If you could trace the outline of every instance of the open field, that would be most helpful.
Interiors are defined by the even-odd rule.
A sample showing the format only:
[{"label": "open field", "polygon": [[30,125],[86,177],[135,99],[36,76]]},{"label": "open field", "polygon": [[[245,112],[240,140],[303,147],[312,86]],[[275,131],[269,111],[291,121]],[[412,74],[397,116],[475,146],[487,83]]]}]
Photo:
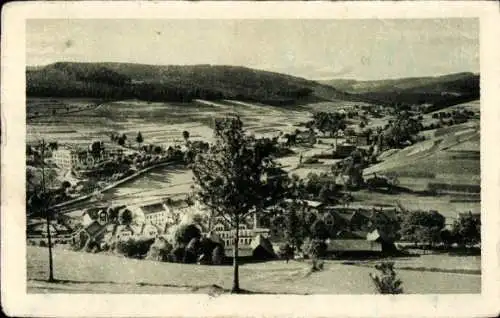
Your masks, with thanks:
[{"label": "open field", "polygon": [[[213,131],[208,127],[212,120],[227,113],[237,113],[241,116],[246,128],[257,135],[275,135],[281,130],[295,130],[294,124],[307,120],[311,114],[305,109],[278,107],[234,101],[209,102],[200,100],[185,104],[144,102],[132,100],[106,103],[97,108],[90,109],[68,114],[58,113],[54,115],[37,118],[29,119],[27,123],[27,138],[29,143],[42,137],[50,141],[56,140],[62,143],[79,144],[85,144],[95,139],[107,139],[107,133],[113,131],[125,133],[132,141],[140,130],[146,143],[169,144],[182,141],[182,131],[189,130],[192,139],[211,140]],[[54,107],[67,107],[78,109],[82,103],[91,103],[87,101],[66,99],[40,98],[34,99],[28,98],[27,114],[46,111]]]},{"label": "open field", "polygon": [[[55,278],[62,282],[52,284],[46,283],[48,251],[44,248],[27,247],[28,275],[28,293],[197,293],[206,293],[214,283],[226,290],[231,287],[232,266],[208,266],[167,263],[128,259],[98,254],[87,254],[55,249],[54,256]],[[326,261],[324,271],[308,275],[309,263],[293,261],[286,265],[283,261],[271,261],[273,262],[245,264],[240,267],[240,283],[242,288],[252,292],[265,293],[308,294],[371,294],[375,292],[368,275],[374,272],[373,268],[358,266],[343,265],[338,261]],[[406,270],[398,270],[406,293],[480,293],[481,275],[476,275]]]}]

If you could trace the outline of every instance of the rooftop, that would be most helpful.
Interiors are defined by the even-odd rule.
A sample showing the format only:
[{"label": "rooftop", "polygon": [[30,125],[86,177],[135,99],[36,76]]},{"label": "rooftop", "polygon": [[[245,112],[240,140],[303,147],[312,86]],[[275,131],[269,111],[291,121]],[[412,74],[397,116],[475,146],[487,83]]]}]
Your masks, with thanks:
[{"label": "rooftop", "polygon": [[142,206],[141,205],[141,209],[145,215],[162,212],[166,210],[165,209],[162,203],[156,203],[148,205]]},{"label": "rooftop", "polygon": [[352,252],[371,251],[375,251],[382,252],[382,246],[380,243],[361,239],[340,239],[336,240],[327,240],[327,250],[333,252],[341,251],[346,253],[347,251]]}]

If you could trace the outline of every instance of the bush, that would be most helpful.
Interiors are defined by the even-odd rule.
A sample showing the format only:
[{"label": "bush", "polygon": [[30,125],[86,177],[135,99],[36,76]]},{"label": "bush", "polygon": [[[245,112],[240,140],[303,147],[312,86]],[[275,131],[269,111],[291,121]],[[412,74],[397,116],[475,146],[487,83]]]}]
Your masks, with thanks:
[{"label": "bush", "polygon": [[170,260],[173,262],[181,262],[184,260],[185,252],[185,248],[180,246],[178,246],[173,249],[170,254]]},{"label": "bush", "polygon": [[140,240],[130,239],[126,241],[121,241],[117,242],[115,251],[128,257],[138,258],[142,258],[147,255],[150,248],[153,243],[154,243],[154,239]]},{"label": "bush", "polygon": [[168,243],[166,239],[160,237],[155,239],[154,243],[151,245],[149,250],[146,256],[146,259],[150,260],[161,261],[168,261],[169,259],[169,255],[172,250],[172,245]]},{"label": "bush", "polygon": [[403,294],[402,282],[397,276],[394,270],[394,262],[382,262],[374,266],[380,273],[374,275],[370,272],[370,277],[374,284],[377,291],[381,294]]},{"label": "bush", "polygon": [[294,257],[294,251],[290,244],[286,243],[281,245],[280,245],[278,253],[279,258],[288,260]]},{"label": "bush", "polygon": [[212,264],[215,265],[221,265],[224,259],[224,250],[221,245],[218,245],[213,249],[212,254]]},{"label": "bush", "polygon": [[314,259],[323,257],[326,255],[327,247],[326,243],[322,240],[318,239],[311,239],[307,238],[303,244],[301,248],[304,253],[304,255],[309,257],[310,258]]},{"label": "bush", "polygon": [[201,233],[199,229],[196,225],[192,224],[184,224],[179,226],[175,232],[175,243],[181,245],[186,245],[190,243],[192,239],[197,238],[195,239],[200,239],[201,237]]}]

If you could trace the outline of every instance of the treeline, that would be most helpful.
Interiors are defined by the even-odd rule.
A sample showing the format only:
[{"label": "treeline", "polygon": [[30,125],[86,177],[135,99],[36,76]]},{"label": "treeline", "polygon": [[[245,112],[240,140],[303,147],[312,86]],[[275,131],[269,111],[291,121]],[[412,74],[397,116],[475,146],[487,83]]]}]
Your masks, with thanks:
[{"label": "treeline", "polygon": [[51,97],[89,97],[107,99],[137,99],[151,101],[189,102],[195,99],[215,100],[224,99],[236,99],[244,101],[259,102],[274,105],[286,105],[293,104],[301,99],[307,98],[312,94],[313,90],[310,86],[313,82],[298,79],[294,81],[292,77],[242,68],[221,66],[217,67],[202,67],[198,69],[191,67],[168,68],[167,71],[161,69],[157,74],[152,73],[152,69],[142,72],[122,72],[123,68],[115,70],[100,64],[84,63],[56,63],[37,70],[30,70],[26,71],[27,83],[26,92],[28,96]]}]

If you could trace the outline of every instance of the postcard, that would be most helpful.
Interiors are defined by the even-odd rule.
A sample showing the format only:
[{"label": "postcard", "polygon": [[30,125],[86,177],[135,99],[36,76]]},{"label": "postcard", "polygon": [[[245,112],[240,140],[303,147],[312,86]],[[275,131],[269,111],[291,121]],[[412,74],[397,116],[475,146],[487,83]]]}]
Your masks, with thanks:
[{"label": "postcard", "polygon": [[499,311],[499,141],[499,12],[495,2],[474,2],[96,2],[15,2],[5,6],[2,22],[2,306],[7,315],[44,317],[263,316],[463,317],[496,315]]}]

